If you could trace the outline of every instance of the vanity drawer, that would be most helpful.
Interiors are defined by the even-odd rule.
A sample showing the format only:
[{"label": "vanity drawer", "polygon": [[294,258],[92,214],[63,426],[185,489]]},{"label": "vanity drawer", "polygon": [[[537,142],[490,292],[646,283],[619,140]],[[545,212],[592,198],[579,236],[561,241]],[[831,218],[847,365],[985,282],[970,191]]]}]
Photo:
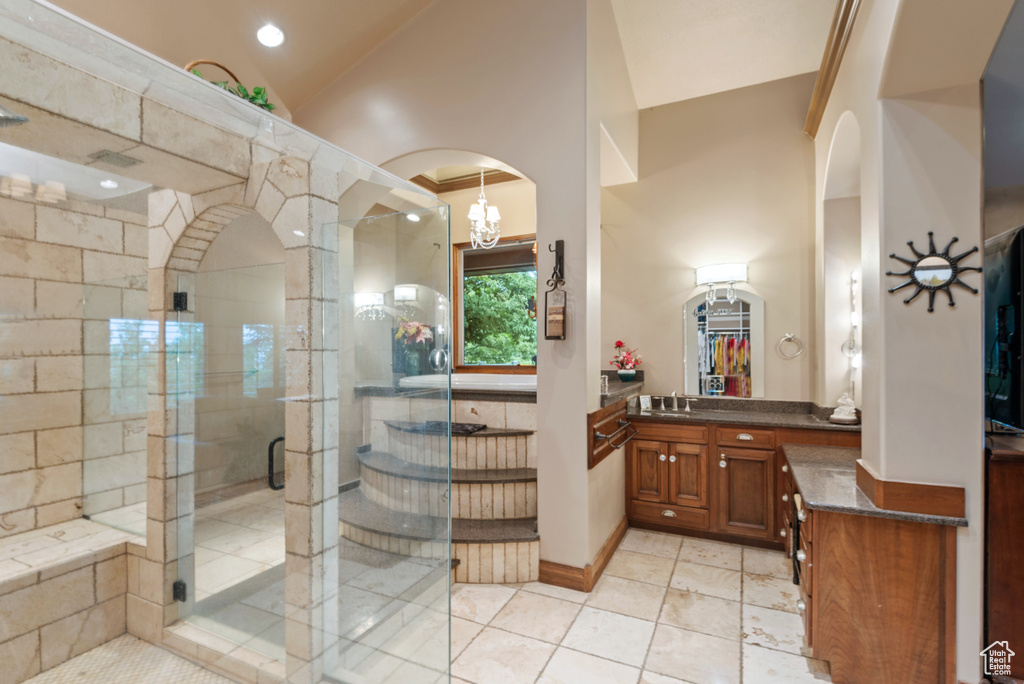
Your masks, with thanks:
[{"label": "vanity drawer", "polygon": [[775,440],[774,430],[762,430],[745,428],[725,427],[717,427],[717,446],[723,446],[757,448],[773,448]]},{"label": "vanity drawer", "polygon": [[708,427],[700,425],[674,425],[662,423],[646,423],[637,421],[633,424],[639,432],[637,439],[672,442],[702,444],[708,444]]},{"label": "vanity drawer", "polygon": [[709,510],[689,507],[633,500],[631,503],[630,516],[634,518],[644,520],[649,522],[703,530],[709,529]]}]

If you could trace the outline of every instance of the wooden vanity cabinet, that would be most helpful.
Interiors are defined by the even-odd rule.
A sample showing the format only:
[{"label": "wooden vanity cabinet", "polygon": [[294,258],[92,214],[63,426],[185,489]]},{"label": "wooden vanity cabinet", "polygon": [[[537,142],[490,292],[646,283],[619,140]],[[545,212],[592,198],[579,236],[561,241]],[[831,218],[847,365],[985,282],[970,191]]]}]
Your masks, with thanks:
[{"label": "wooden vanity cabinet", "polygon": [[776,535],[774,523],[775,513],[775,450],[729,448],[719,447],[715,471],[716,486],[715,517],[715,530],[721,533],[768,540],[774,539]]},{"label": "wooden vanity cabinet", "polygon": [[787,467],[778,449],[784,443],[832,446],[860,446],[860,433],[808,429],[748,427],[730,425],[683,423],[634,418],[633,422],[639,434],[627,444],[627,512],[631,524],[666,531],[689,532],[702,537],[725,540],[790,551],[788,537],[790,510],[793,490]]}]

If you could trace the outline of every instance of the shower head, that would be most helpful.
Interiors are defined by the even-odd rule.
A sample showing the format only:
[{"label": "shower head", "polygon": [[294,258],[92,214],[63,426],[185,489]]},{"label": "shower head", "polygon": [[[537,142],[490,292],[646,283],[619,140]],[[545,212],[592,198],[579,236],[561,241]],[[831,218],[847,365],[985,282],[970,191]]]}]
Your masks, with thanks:
[{"label": "shower head", "polygon": [[0,106],[0,128],[15,126],[22,124],[29,120],[25,117],[20,115],[1,105]]}]

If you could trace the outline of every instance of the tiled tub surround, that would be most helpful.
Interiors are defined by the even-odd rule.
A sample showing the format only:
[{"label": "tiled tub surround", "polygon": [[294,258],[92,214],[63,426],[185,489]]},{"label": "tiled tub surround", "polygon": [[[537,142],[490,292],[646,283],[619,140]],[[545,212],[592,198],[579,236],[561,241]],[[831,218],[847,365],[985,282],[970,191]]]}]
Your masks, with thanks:
[{"label": "tiled tub surround", "polygon": [[27,532],[0,540],[0,679],[3,684],[16,684],[123,634],[130,622],[131,606],[141,580],[140,561],[146,550],[137,536],[81,519]]},{"label": "tiled tub surround", "polygon": [[414,417],[429,414],[432,399],[396,395],[392,397],[366,397],[364,436],[372,441],[358,453],[360,471],[359,488],[342,493],[340,511],[342,537],[370,547],[412,557],[445,558],[447,549],[440,543],[451,507],[452,558],[458,561],[454,578],[460,583],[536,581],[539,571],[539,539],[536,529],[537,512],[535,434],[536,404],[525,401],[454,401],[455,422],[482,423],[488,427],[470,435],[451,436],[451,480],[449,489],[449,450],[447,430],[432,431]]}]

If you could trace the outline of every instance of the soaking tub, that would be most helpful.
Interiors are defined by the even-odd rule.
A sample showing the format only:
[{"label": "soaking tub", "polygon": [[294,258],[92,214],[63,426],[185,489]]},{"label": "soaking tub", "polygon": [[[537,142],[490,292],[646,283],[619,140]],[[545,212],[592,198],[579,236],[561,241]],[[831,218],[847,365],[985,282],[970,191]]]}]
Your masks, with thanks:
[{"label": "soaking tub", "polygon": [[[488,390],[509,392],[510,391],[536,391],[536,375],[515,375],[480,373],[451,374],[451,390]],[[402,378],[399,382],[399,387],[414,388],[447,388],[448,379],[446,375],[423,375]]]}]

